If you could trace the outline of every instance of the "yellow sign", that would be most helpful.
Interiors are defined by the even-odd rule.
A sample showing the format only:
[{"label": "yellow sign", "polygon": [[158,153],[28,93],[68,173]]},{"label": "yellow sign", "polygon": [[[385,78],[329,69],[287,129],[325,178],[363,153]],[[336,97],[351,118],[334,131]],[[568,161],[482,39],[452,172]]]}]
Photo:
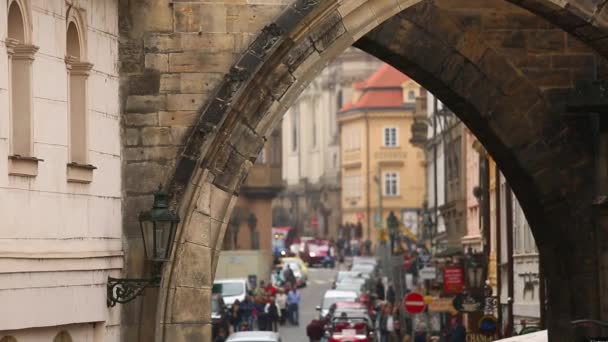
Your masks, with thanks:
[{"label": "yellow sign", "polygon": [[378,229],[379,240],[383,242],[387,242],[389,239],[389,234],[387,230],[383,229],[379,230]]},{"label": "yellow sign", "polygon": [[453,299],[454,298],[433,298],[433,299],[428,305],[428,311],[430,312],[443,313],[450,313],[454,314],[459,312],[454,308],[454,307],[452,303]]},{"label": "yellow sign", "polygon": [[428,305],[429,304],[432,302],[433,302],[434,298],[431,296],[424,296],[424,303]]}]

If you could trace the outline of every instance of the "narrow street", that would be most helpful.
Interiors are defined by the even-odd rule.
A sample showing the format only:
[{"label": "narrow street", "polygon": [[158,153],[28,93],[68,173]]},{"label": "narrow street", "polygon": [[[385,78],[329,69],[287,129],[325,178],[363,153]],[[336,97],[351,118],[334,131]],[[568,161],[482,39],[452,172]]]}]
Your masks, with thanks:
[{"label": "narrow street", "polygon": [[300,308],[300,326],[292,326],[288,324],[280,329],[280,335],[283,342],[307,342],[308,338],[306,335],[306,327],[312,319],[316,317],[318,313],[315,308],[319,305],[326,290],[330,289],[331,283],[334,278],[338,268],[334,269],[309,268],[309,272],[308,287],[301,289],[302,300],[302,304]]}]

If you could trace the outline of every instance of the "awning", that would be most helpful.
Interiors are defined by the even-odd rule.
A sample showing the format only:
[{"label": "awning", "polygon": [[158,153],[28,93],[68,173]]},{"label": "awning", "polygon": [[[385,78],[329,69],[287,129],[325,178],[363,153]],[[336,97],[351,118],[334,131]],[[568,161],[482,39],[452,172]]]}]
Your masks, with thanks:
[{"label": "awning", "polygon": [[519,336],[512,337],[505,339],[498,340],[495,342],[546,342],[548,341],[548,337],[547,330],[542,330],[537,332],[536,332]]}]

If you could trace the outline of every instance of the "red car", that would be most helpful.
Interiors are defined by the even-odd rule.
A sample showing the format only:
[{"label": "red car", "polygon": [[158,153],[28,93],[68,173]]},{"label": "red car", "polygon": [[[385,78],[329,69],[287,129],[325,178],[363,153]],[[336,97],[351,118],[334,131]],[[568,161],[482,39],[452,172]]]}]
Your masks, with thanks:
[{"label": "red car", "polygon": [[329,330],[325,332],[329,342],[340,342],[355,341],[370,342],[375,341],[375,335],[368,319],[364,317],[333,317]]},{"label": "red car", "polygon": [[[301,258],[311,266],[316,265],[323,265],[327,263],[327,257],[330,256],[330,246],[328,241],[320,240],[311,240],[304,242],[304,247],[301,253]],[[331,264],[333,264],[333,258],[331,258]]]}]

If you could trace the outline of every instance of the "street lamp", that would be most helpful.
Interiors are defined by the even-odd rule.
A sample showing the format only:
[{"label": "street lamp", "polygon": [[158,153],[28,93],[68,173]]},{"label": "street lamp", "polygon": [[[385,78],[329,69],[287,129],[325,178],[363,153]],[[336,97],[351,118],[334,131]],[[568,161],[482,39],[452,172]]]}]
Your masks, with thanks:
[{"label": "street lamp", "polygon": [[466,274],[467,287],[471,289],[481,289],[484,285],[484,271],[485,267],[484,256],[482,253],[473,253],[471,248],[469,248],[465,258]]},{"label": "street lamp", "polygon": [[160,285],[162,265],[169,260],[174,241],[176,227],[180,220],[178,215],[169,209],[169,197],[167,193],[162,190],[162,184],[154,194],[154,199],[153,206],[151,210],[140,213],[139,220],[142,237],[144,244],[144,251],[146,259],[153,263],[152,277],[140,279],[130,278],[118,278],[108,277],[107,292],[107,306],[112,307],[119,303],[123,304],[131,301],[142,294],[146,287],[156,287]]}]

